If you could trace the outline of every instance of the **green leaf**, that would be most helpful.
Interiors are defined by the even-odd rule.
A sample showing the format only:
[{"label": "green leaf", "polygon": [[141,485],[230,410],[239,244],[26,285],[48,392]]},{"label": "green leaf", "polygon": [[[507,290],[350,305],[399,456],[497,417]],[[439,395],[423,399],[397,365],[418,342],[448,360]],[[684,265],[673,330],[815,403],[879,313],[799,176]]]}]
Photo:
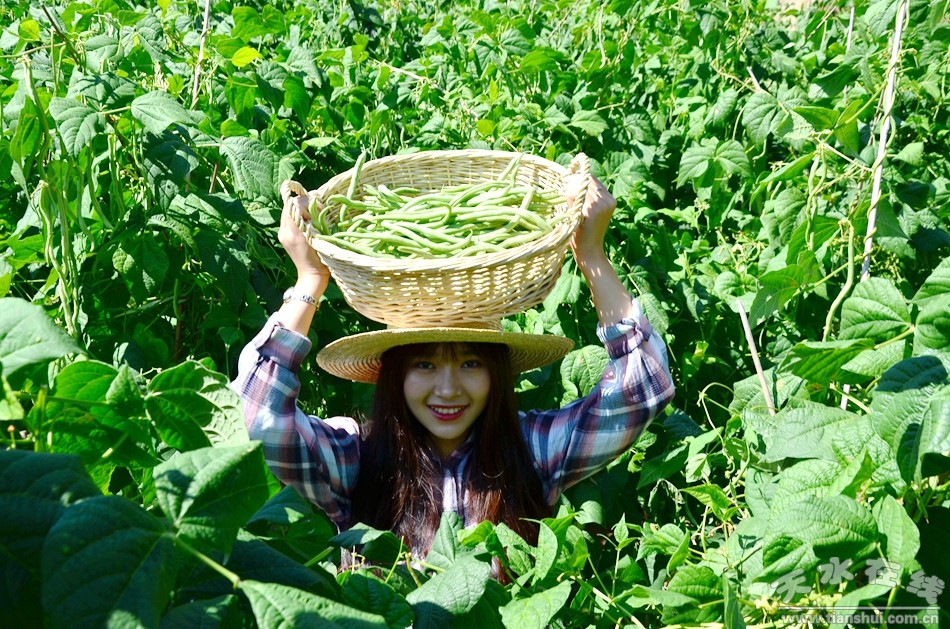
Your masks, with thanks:
[{"label": "green leaf", "polygon": [[540,583],[546,578],[554,566],[560,551],[560,543],[558,537],[546,522],[541,522],[539,529],[539,535],[535,560],[535,566],[533,579],[533,583]]},{"label": "green leaf", "polygon": [[863,16],[863,20],[875,38],[881,38],[889,34],[894,28],[897,11],[900,0],[873,0],[868,6],[867,10]]},{"label": "green leaf", "polygon": [[[559,69],[559,62],[565,59],[565,55],[557,50],[547,47],[536,47],[521,59],[518,70],[522,72],[533,72],[556,71]],[[608,127],[605,123],[600,132],[594,133],[590,135],[597,135]]]},{"label": "green leaf", "polygon": [[453,616],[459,616],[473,609],[485,592],[490,578],[490,564],[471,557],[464,557],[458,561],[449,569],[434,576],[407,596],[407,600],[416,614],[414,629],[431,629],[444,627],[452,621]]},{"label": "green leaf", "polygon": [[714,160],[725,174],[729,175],[737,173],[746,177],[751,177],[751,167],[749,159],[742,144],[735,140],[725,140],[716,147],[714,155]]},{"label": "green leaf", "polygon": [[426,558],[427,562],[435,566],[447,569],[456,562],[461,555],[469,554],[470,550],[462,547],[458,539],[458,534],[464,527],[461,518],[453,512],[444,512],[441,517],[440,524],[433,539],[431,548]]},{"label": "green leaf", "polygon": [[221,141],[220,152],[227,160],[231,170],[236,190],[249,198],[275,198],[278,184],[277,167],[277,159],[273,152],[258,139],[246,137],[229,137]]},{"label": "green leaf", "polygon": [[290,74],[283,80],[282,85],[284,92],[284,106],[292,110],[302,124],[306,124],[309,118],[311,106],[311,96],[302,79],[296,75]]},{"label": "green leaf", "polygon": [[146,399],[146,410],[160,436],[169,445],[181,451],[193,450],[211,446],[210,441],[202,429],[213,417],[216,411],[214,403],[199,392],[205,386],[206,378],[213,378],[208,370],[197,363],[187,362],[162,372],[149,383]]},{"label": "green leaf", "polygon": [[930,350],[944,351],[950,348],[950,292],[943,295],[929,299],[921,309],[916,320],[916,327],[914,337],[914,354],[920,354]]},{"label": "green leaf", "polygon": [[101,114],[90,107],[74,99],[54,97],[49,104],[49,110],[63,139],[67,152],[74,157],[79,155],[83,148],[92,144],[105,128],[105,121]]},{"label": "green leaf", "polygon": [[703,485],[685,488],[682,491],[694,497],[704,505],[708,507],[717,518],[724,522],[730,519],[737,509],[721,487],[707,483]]},{"label": "green leaf", "polygon": [[117,496],[100,496],[84,500],[68,508],[49,532],[42,554],[43,603],[47,625],[77,628],[98,628],[114,623],[133,622],[138,626],[156,627],[169,600],[182,558],[176,548],[166,522],[149,514],[136,504]]},{"label": "green leaf", "polygon": [[917,356],[901,361],[884,373],[872,394],[871,415],[875,431],[889,444],[896,456],[902,479],[908,482],[913,481],[919,470],[919,442],[921,435],[921,423],[929,408],[932,399],[950,384],[950,354]]},{"label": "green leaf", "polygon": [[402,628],[411,626],[415,617],[412,609],[408,602],[388,584],[373,576],[354,572],[348,575],[343,583],[342,597],[345,602],[354,607],[366,611],[372,611],[382,616],[391,629]]},{"label": "green leaf", "polygon": [[917,565],[916,558],[917,554],[920,549],[920,535],[916,525],[896,499],[890,495],[886,495],[873,505],[873,513],[881,533],[885,539],[886,558],[902,566],[902,574],[910,574],[915,571]]},{"label": "green leaf", "polygon": [[950,398],[944,397],[931,399],[929,407],[922,421],[919,436],[920,477],[928,477],[946,473],[950,467]]},{"label": "green leaf", "polygon": [[774,96],[765,92],[756,92],[747,100],[742,117],[742,122],[750,136],[756,144],[761,145],[765,143],[769,135],[775,132],[782,126],[787,124],[790,118],[789,114],[783,110]]},{"label": "green leaf", "polygon": [[753,325],[758,325],[776,312],[784,308],[788,302],[801,293],[805,292],[808,286],[820,279],[820,272],[811,266],[802,266],[794,264],[781,269],[769,272],[758,278],[761,286],[754,299],[749,314]]},{"label": "green leaf", "polygon": [[154,90],[132,100],[131,109],[133,117],[143,124],[147,131],[160,136],[171,124],[192,125],[197,124],[200,118],[199,114],[187,110],[175,99],[164,91]]},{"label": "green leaf", "polygon": [[248,599],[259,627],[291,627],[295,629],[386,629],[387,625],[383,617],[358,610],[333,600],[283,585],[243,579],[238,586]]},{"label": "green leaf", "polygon": [[869,424],[870,418],[830,406],[811,402],[807,402],[800,406],[781,410],[774,418],[775,432],[766,440],[766,451],[763,456],[764,460],[771,462],[781,461],[786,458],[817,458],[834,461],[838,459],[834,447],[834,435],[854,434]]},{"label": "green leaf", "polygon": [[889,340],[910,328],[910,314],[905,300],[892,281],[882,278],[872,278],[858,284],[858,285],[842,305],[841,321],[839,338],[845,340],[867,338],[879,343]]},{"label": "green leaf", "polygon": [[821,131],[833,128],[836,124],[839,118],[839,112],[827,108],[815,106],[795,106],[793,111],[801,116],[817,131]]},{"label": "green leaf", "polygon": [[923,162],[924,146],[924,142],[912,142],[903,147],[899,153],[893,157],[896,160],[901,161],[914,166],[918,166]]},{"label": "green leaf", "polygon": [[27,41],[41,41],[41,31],[39,23],[35,20],[31,19],[21,20],[18,26],[17,31],[20,38]]},{"label": "green leaf", "polygon": [[609,360],[607,353],[603,346],[588,345],[569,353],[563,360],[560,366],[561,379],[564,387],[568,389],[572,388],[577,391],[577,396],[582,397],[588,394],[598,383]]},{"label": "green leaf", "polygon": [[823,342],[813,341],[803,341],[794,346],[783,361],[782,368],[810,382],[825,384],[838,381],[839,374],[843,366],[865,350],[873,348],[874,344],[870,339],[854,339],[852,340],[828,341]]},{"label": "green leaf", "polygon": [[113,265],[123,278],[136,301],[141,303],[156,295],[169,269],[169,259],[163,248],[150,233],[128,235],[119,245],[112,256]]},{"label": "green leaf", "polygon": [[68,506],[80,500],[100,494],[78,457],[70,455],[37,453],[14,450],[0,450],[0,555],[35,574],[39,573],[42,546],[47,533]]},{"label": "green leaf", "polygon": [[242,68],[263,57],[255,48],[248,46],[244,46],[236,51],[231,58],[231,61],[234,66],[238,68]]},{"label": "green leaf", "polygon": [[582,130],[588,135],[595,137],[599,137],[608,127],[607,122],[595,111],[578,110],[573,116],[569,125]]},{"label": "green leaf", "polygon": [[571,586],[569,581],[563,581],[554,587],[541,591],[526,598],[520,599],[514,599],[500,609],[502,620],[506,627],[521,629],[544,629],[549,626],[556,614],[563,608],[571,594]]},{"label": "green leaf", "polygon": [[877,523],[872,514],[852,498],[846,496],[808,497],[777,512],[773,511],[769,521],[769,531],[764,540],[763,561],[767,569],[757,580],[770,580],[799,568],[808,570],[817,566],[823,558],[835,556],[851,558],[858,562],[872,552],[879,538]]},{"label": "green leaf", "polygon": [[206,600],[199,600],[174,607],[162,616],[160,629],[175,629],[183,627],[188,627],[194,629],[225,629],[229,627],[239,626],[241,610],[236,596],[229,594]]},{"label": "green leaf", "polygon": [[377,530],[361,523],[359,523],[333,537],[330,542],[342,548],[349,548],[360,547],[360,554],[372,561],[382,564],[392,564],[396,562],[401,553],[407,549],[398,537],[390,531]]},{"label": "green leaf", "polygon": [[180,536],[203,552],[219,551],[227,553],[235,541],[238,531],[253,514],[267,501],[269,493],[266,466],[259,441],[249,446],[225,448],[207,448],[179,454],[154,469],[154,475],[157,500],[166,516],[172,520]]},{"label": "green leaf", "polygon": [[71,337],[53,323],[42,307],[14,297],[5,297],[0,300],[0,370],[15,388],[20,380],[14,380],[13,375],[26,368],[43,367],[51,361],[81,351],[79,347]]},{"label": "green leaf", "polygon": [[[706,180],[714,161],[716,148],[716,139],[706,139],[702,143],[691,145],[682,155],[677,178],[677,183],[680,187],[689,181],[702,182]],[[697,183],[698,188],[709,184]]]},{"label": "green leaf", "polygon": [[922,309],[930,302],[943,296],[950,293],[950,256],[942,260],[924,282],[913,297],[913,303]]}]

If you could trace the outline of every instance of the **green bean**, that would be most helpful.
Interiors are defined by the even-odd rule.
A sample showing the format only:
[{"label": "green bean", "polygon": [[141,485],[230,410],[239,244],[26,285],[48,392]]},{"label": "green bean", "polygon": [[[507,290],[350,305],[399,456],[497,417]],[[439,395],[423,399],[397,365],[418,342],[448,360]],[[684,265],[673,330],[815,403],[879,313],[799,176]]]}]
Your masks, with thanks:
[{"label": "green bean", "polygon": [[[559,191],[540,188],[518,180],[521,155],[515,157],[496,179],[426,191],[404,186],[390,188],[384,184],[358,186],[358,178],[366,155],[360,155],[346,195],[336,194],[327,199],[323,210],[314,216],[315,226],[328,241],[357,253],[375,256],[434,258],[475,255],[507,250],[542,238],[567,217],[554,211],[564,200]],[[340,219],[333,227],[326,223],[326,214],[331,206],[339,213]],[[359,198],[355,197],[357,189],[362,191]]]}]

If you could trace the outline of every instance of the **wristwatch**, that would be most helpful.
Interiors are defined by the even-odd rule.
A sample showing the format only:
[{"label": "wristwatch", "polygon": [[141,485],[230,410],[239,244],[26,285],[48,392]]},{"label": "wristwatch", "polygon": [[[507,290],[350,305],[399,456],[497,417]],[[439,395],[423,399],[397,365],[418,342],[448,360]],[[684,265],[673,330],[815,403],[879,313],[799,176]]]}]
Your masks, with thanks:
[{"label": "wristwatch", "polygon": [[306,293],[294,291],[296,287],[291,286],[283,293],[283,303],[287,303],[291,301],[300,301],[312,305],[317,305],[317,299]]}]

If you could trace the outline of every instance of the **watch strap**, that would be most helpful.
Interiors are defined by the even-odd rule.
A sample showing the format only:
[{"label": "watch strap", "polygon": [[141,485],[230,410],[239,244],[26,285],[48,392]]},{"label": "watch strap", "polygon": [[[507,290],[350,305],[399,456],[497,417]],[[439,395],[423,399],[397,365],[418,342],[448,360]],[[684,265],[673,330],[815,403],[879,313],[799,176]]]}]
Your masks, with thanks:
[{"label": "watch strap", "polygon": [[295,287],[289,287],[284,293],[282,302],[287,303],[291,301],[300,301],[312,305],[317,305],[317,299],[310,295],[304,292],[299,292],[295,290]]}]

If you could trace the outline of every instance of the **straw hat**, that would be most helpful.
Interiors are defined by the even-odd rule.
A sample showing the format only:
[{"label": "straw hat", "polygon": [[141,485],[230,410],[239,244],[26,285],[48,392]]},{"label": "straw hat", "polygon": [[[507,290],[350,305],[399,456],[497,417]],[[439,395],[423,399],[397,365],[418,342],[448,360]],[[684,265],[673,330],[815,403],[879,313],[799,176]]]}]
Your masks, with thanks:
[{"label": "straw hat", "polygon": [[323,348],[316,357],[318,365],[331,374],[357,382],[375,383],[380,369],[382,353],[391,348],[408,344],[457,342],[468,343],[500,343],[508,346],[513,373],[530,370],[553,362],[565,356],[573,347],[574,343],[570,339],[552,335],[502,332],[499,325],[477,324],[467,324],[464,326],[393,328],[348,336],[337,340]]}]

